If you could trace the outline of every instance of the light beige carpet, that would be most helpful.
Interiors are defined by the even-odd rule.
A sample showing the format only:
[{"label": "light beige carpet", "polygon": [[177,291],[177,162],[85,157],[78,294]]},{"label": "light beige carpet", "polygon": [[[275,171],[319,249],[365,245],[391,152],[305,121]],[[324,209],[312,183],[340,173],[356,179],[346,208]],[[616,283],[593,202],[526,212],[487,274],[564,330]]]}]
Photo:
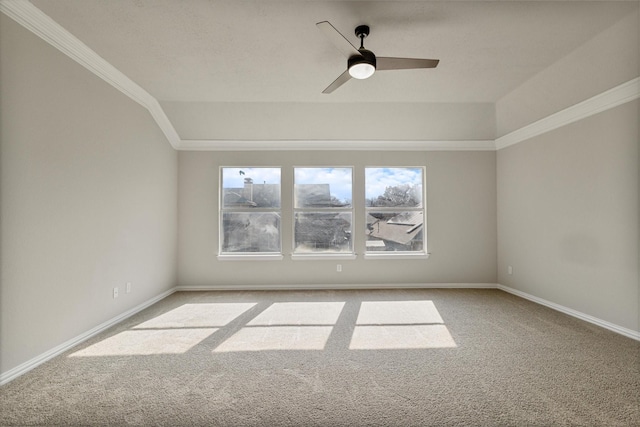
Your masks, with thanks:
[{"label": "light beige carpet", "polygon": [[309,426],[502,426],[545,426],[568,425],[601,426],[640,426],[640,343],[498,290],[430,290],[415,290],[256,292],[178,292],[148,309],[0,388],[0,425]]}]

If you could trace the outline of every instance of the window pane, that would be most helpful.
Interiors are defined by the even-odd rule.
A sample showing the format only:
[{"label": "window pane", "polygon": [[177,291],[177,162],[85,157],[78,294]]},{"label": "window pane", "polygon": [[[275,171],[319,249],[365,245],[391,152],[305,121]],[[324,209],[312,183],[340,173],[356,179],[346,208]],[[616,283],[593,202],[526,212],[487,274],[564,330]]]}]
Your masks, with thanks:
[{"label": "window pane", "polygon": [[414,211],[380,212],[370,211],[367,216],[367,228],[366,233],[367,237],[366,246],[367,251],[423,251],[423,211]]},{"label": "window pane", "polygon": [[242,212],[223,212],[222,227],[223,241],[221,250],[223,253],[228,252],[280,252],[280,217],[277,213],[265,212],[248,213]]},{"label": "window pane", "polygon": [[295,189],[295,208],[347,208],[351,207],[352,197],[352,172],[351,168],[295,168],[295,181],[294,185]]},{"label": "window pane", "polygon": [[365,168],[365,182],[366,188],[365,192],[366,204],[367,207],[421,207],[423,190],[422,187],[423,179],[422,175],[423,171],[422,168]]},{"label": "window pane", "polygon": [[351,212],[309,212],[301,213],[299,212],[295,214],[295,253],[302,253],[337,252],[344,253],[348,253],[352,252],[351,243],[351,232],[352,216]]},{"label": "window pane", "polygon": [[280,168],[222,168],[223,208],[250,208],[254,207],[261,208],[280,207]]}]

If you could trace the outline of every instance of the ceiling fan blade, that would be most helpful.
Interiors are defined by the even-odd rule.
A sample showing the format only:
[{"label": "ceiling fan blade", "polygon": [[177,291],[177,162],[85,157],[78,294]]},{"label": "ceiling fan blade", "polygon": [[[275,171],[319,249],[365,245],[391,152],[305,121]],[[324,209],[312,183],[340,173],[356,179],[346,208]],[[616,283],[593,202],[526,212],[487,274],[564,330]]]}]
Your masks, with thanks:
[{"label": "ceiling fan blade", "polygon": [[327,21],[323,21],[316,24],[317,26],[334,45],[348,58],[349,58],[355,55],[361,55],[357,48],[350,43],[340,32]]},{"label": "ceiling fan blade", "polygon": [[377,57],[376,62],[377,60],[376,70],[392,70],[411,69],[434,68],[439,64],[439,60],[427,59],[402,58],[384,57]]},{"label": "ceiling fan blade", "polygon": [[327,94],[331,93],[349,80],[351,79],[351,75],[349,73],[347,69],[346,71],[341,74],[338,78],[325,89],[322,93]]}]

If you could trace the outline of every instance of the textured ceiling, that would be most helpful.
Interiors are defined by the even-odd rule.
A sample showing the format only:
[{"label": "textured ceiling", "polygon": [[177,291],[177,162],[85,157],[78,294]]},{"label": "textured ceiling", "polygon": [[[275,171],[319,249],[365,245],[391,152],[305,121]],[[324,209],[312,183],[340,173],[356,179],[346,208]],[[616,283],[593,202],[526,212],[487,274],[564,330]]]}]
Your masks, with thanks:
[{"label": "textured ceiling", "polygon": [[[254,102],[340,102],[493,102],[622,17],[634,5],[575,2],[411,2],[403,1],[371,2],[315,1],[101,0],[41,0],[33,3],[94,50],[161,101]],[[324,95],[320,92],[346,68],[346,60],[315,27],[315,23],[327,19],[356,45],[357,39],[353,33],[355,26],[363,23],[371,26],[371,33],[364,45],[380,56],[395,56],[437,58],[441,60],[438,69],[380,72],[367,81],[352,81],[331,95]]]},{"label": "textured ceiling", "polygon": [[[638,2],[540,2],[503,1],[499,2],[363,1],[323,1],[107,0],[31,0],[34,4],[161,102],[176,112],[183,104],[192,110],[197,104],[220,103],[372,103],[493,104],[521,85],[636,9]],[[346,60],[314,24],[327,19],[354,44],[359,43],[352,30],[359,24],[368,24],[372,30],[364,45],[380,56],[440,58],[440,65],[434,70],[383,71],[364,81],[351,81],[330,95],[320,93],[346,68]]]}]

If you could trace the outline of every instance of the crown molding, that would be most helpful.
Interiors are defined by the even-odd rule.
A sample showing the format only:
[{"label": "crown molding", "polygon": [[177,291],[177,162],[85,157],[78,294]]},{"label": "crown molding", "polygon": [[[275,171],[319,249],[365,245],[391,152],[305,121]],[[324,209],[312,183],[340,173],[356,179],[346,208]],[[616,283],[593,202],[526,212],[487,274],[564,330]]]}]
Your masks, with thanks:
[{"label": "crown molding", "polygon": [[364,151],[368,150],[381,151],[495,151],[494,140],[475,140],[463,141],[459,140],[447,141],[426,141],[348,140],[182,140],[179,149],[191,151]]},{"label": "crown molding", "polygon": [[501,137],[497,138],[495,142],[496,149],[499,150],[524,141],[550,131],[583,119],[639,98],[640,96],[640,77],[638,77],[595,96],[544,118]]},{"label": "crown molding", "polygon": [[180,145],[180,139],[173,126],[155,98],[104,59],[39,9],[29,2],[24,0],[0,0],[0,11],[45,41],[142,106],[147,108],[171,145],[177,150]]}]

